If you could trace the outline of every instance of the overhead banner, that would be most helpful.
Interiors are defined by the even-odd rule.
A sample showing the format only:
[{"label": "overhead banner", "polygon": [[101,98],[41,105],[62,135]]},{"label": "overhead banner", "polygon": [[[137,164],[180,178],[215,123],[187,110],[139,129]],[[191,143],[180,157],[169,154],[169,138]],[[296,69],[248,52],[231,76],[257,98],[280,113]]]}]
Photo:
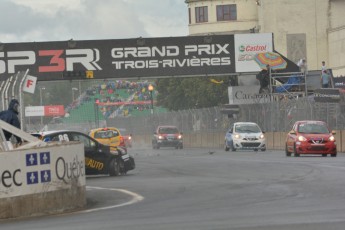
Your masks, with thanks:
[{"label": "overhead banner", "polygon": [[3,49],[0,53],[0,77],[4,78],[17,72],[29,69],[30,75],[36,76],[38,81],[85,79],[90,78],[95,79],[118,78],[153,77],[192,76],[229,75],[238,72],[248,72],[261,70],[252,62],[252,54],[272,50],[272,34],[242,34],[240,35],[216,35],[155,38],[142,38],[111,40],[99,40],[43,42],[21,43],[3,43]]}]

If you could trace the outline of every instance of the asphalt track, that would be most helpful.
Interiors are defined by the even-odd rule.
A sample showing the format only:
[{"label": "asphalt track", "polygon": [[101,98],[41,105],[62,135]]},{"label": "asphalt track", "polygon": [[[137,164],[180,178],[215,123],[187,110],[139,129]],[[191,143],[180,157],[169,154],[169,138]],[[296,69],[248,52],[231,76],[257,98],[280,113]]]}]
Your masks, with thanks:
[{"label": "asphalt track", "polygon": [[102,229],[159,230],[175,229],[200,230],[205,229],[292,230],[304,230],[345,229],[345,154],[339,154],[337,158],[314,156],[286,157],[283,151],[252,152],[248,151],[226,152],[221,149],[187,149],[177,150],[170,148],[155,150],[148,148],[133,148],[128,151],[135,157],[137,168],[126,175],[118,177],[100,176],[87,177],[87,194],[88,204],[87,209],[76,212],[50,216],[0,221],[0,230],[16,230],[20,229],[31,230],[75,230],[80,229],[87,230]]}]

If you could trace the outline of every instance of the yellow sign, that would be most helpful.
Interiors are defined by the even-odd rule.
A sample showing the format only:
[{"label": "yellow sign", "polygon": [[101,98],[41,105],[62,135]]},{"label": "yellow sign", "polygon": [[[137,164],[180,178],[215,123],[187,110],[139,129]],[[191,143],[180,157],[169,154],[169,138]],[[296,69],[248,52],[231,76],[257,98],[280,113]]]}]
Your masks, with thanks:
[{"label": "yellow sign", "polygon": [[210,79],[210,81],[216,84],[220,84],[224,83],[223,80],[219,81],[218,81],[214,79]]},{"label": "yellow sign", "polygon": [[87,72],[86,70],[86,78],[91,79],[95,78],[94,77],[94,74],[92,70],[88,70]]}]

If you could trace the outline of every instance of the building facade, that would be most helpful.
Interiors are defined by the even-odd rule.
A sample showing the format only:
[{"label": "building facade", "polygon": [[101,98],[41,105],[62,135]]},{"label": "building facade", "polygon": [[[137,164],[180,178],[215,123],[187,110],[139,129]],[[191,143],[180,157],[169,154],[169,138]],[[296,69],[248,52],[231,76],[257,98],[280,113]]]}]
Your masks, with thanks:
[{"label": "building facade", "polygon": [[321,62],[325,61],[328,68],[332,69],[335,76],[345,76],[345,18],[342,14],[345,10],[345,0],[185,0],[189,11],[189,35],[223,34],[254,33],[273,33],[274,37],[274,48],[279,52],[295,62],[306,57],[309,70],[317,70],[321,69]]}]

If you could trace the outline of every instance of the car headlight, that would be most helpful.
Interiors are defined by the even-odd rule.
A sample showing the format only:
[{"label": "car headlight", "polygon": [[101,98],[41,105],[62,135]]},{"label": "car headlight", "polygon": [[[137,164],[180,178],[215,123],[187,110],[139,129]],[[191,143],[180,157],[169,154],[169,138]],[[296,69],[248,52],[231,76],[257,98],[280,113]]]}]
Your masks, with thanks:
[{"label": "car headlight", "polygon": [[158,139],[162,140],[160,139],[164,139],[164,137],[160,135],[159,134]]},{"label": "car headlight", "polygon": [[133,138],[130,136],[129,135],[128,140],[131,140]]},{"label": "car headlight", "polygon": [[298,141],[306,141],[307,139],[303,136],[298,136]]},{"label": "car headlight", "polygon": [[329,137],[329,141],[335,141],[335,137],[333,135]]},{"label": "car headlight", "polygon": [[182,135],[178,135],[178,139],[182,139]]},{"label": "car headlight", "polygon": [[236,139],[240,139],[242,137],[238,134],[235,134],[234,137]]},{"label": "car headlight", "polygon": [[259,139],[264,139],[265,138],[264,134],[261,134],[259,137]]}]

